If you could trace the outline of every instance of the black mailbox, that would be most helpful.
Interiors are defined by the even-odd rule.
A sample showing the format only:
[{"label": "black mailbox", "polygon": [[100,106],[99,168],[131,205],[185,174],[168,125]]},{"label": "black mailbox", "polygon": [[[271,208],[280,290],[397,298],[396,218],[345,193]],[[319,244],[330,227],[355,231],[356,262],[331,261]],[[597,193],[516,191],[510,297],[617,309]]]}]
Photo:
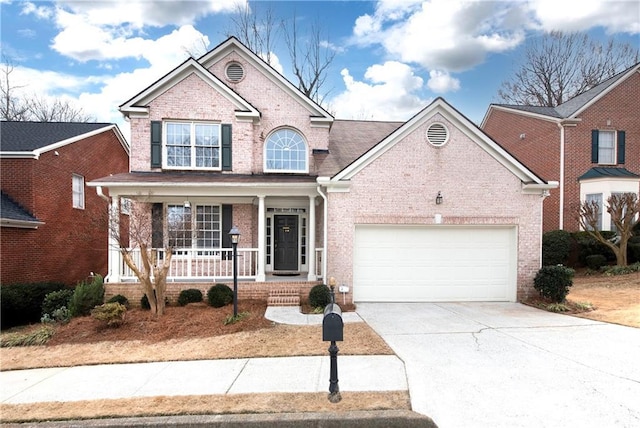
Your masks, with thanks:
[{"label": "black mailbox", "polygon": [[324,308],[323,325],[323,341],[343,341],[343,324],[341,307],[334,303],[330,303]]}]

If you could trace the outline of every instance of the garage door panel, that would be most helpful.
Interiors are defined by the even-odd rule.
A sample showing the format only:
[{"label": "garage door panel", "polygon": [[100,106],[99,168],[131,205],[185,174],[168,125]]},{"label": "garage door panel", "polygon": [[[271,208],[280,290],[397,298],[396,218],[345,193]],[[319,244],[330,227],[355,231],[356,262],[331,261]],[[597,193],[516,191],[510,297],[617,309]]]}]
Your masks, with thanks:
[{"label": "garage door panel", "polygon": [[504,301],[515,300],[515,257],[516,241],[515,227],[446,227],[370,225],[357,227],[354,248],[354,301]]}]

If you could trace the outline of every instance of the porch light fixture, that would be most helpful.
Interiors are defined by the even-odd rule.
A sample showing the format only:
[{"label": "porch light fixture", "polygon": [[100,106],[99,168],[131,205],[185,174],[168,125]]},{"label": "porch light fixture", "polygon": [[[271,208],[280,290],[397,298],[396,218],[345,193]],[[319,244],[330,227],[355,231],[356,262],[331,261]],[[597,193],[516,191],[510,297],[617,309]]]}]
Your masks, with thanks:
[{"label": "porch light fixture", "polygon": [[443,200],[443,197],[441,192],[440,190],[437,194],[435,201],[437,205],[438,205],[442,204]]},{"label": "porch light fixture", "polygon": [[187,209],[191,208],[191,206],[190,201],[186,200],[184,202],[184,208],[188,208]]},{"label": "porch light fixture", "polygon": [[233,251],[233,297],[234,319],[237,318],[237,279],[238,275],[237,266],[237,245],[239,240],[240,232],[235,224],[229,232],[231,239]]}]

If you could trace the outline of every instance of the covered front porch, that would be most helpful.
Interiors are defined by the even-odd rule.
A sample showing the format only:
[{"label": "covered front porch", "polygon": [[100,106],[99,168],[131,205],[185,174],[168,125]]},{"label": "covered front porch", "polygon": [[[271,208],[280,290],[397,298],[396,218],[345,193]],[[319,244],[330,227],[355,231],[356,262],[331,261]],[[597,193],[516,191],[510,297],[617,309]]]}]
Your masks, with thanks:
[{"label": "covered front porch", "polygon": [[[169,249],[172,253],[167,282],[219,282],[233,280],[233,248],[229,234],[230,229],[235,226],[241,231],[237,247],[237,274],[240,281],[266,282],[270,279],[296,278],[311,282],[324,279],[326,268],[326,251],[325,198],[312,176],[270,176],[218,174],[165,173],[131,173],[108,177],[88,183],[110,201],[110,228],[122,232],[115,236],[111,234],[109,245],[109,271],[105,278],[106,283],[137,282],[137,277],[124,260],[122,253],[124,247],[137,266],[141,266],[139,243],[144,242],[152,248],[158,260],[164,260]],[[104,188],[108,188],[109,196],[105,195]]]}]

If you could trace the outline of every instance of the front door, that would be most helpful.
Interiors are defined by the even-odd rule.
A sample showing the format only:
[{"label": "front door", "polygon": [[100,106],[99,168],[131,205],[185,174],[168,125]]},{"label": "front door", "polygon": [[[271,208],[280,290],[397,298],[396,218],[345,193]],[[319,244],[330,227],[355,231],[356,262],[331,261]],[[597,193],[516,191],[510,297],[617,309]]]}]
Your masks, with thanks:
[{"label": "front door", "polygon": [[274,270],[298,271],[298,216],[294,215],[274,215],[275,230],[274,251],[275,256],[274,261]]}]

